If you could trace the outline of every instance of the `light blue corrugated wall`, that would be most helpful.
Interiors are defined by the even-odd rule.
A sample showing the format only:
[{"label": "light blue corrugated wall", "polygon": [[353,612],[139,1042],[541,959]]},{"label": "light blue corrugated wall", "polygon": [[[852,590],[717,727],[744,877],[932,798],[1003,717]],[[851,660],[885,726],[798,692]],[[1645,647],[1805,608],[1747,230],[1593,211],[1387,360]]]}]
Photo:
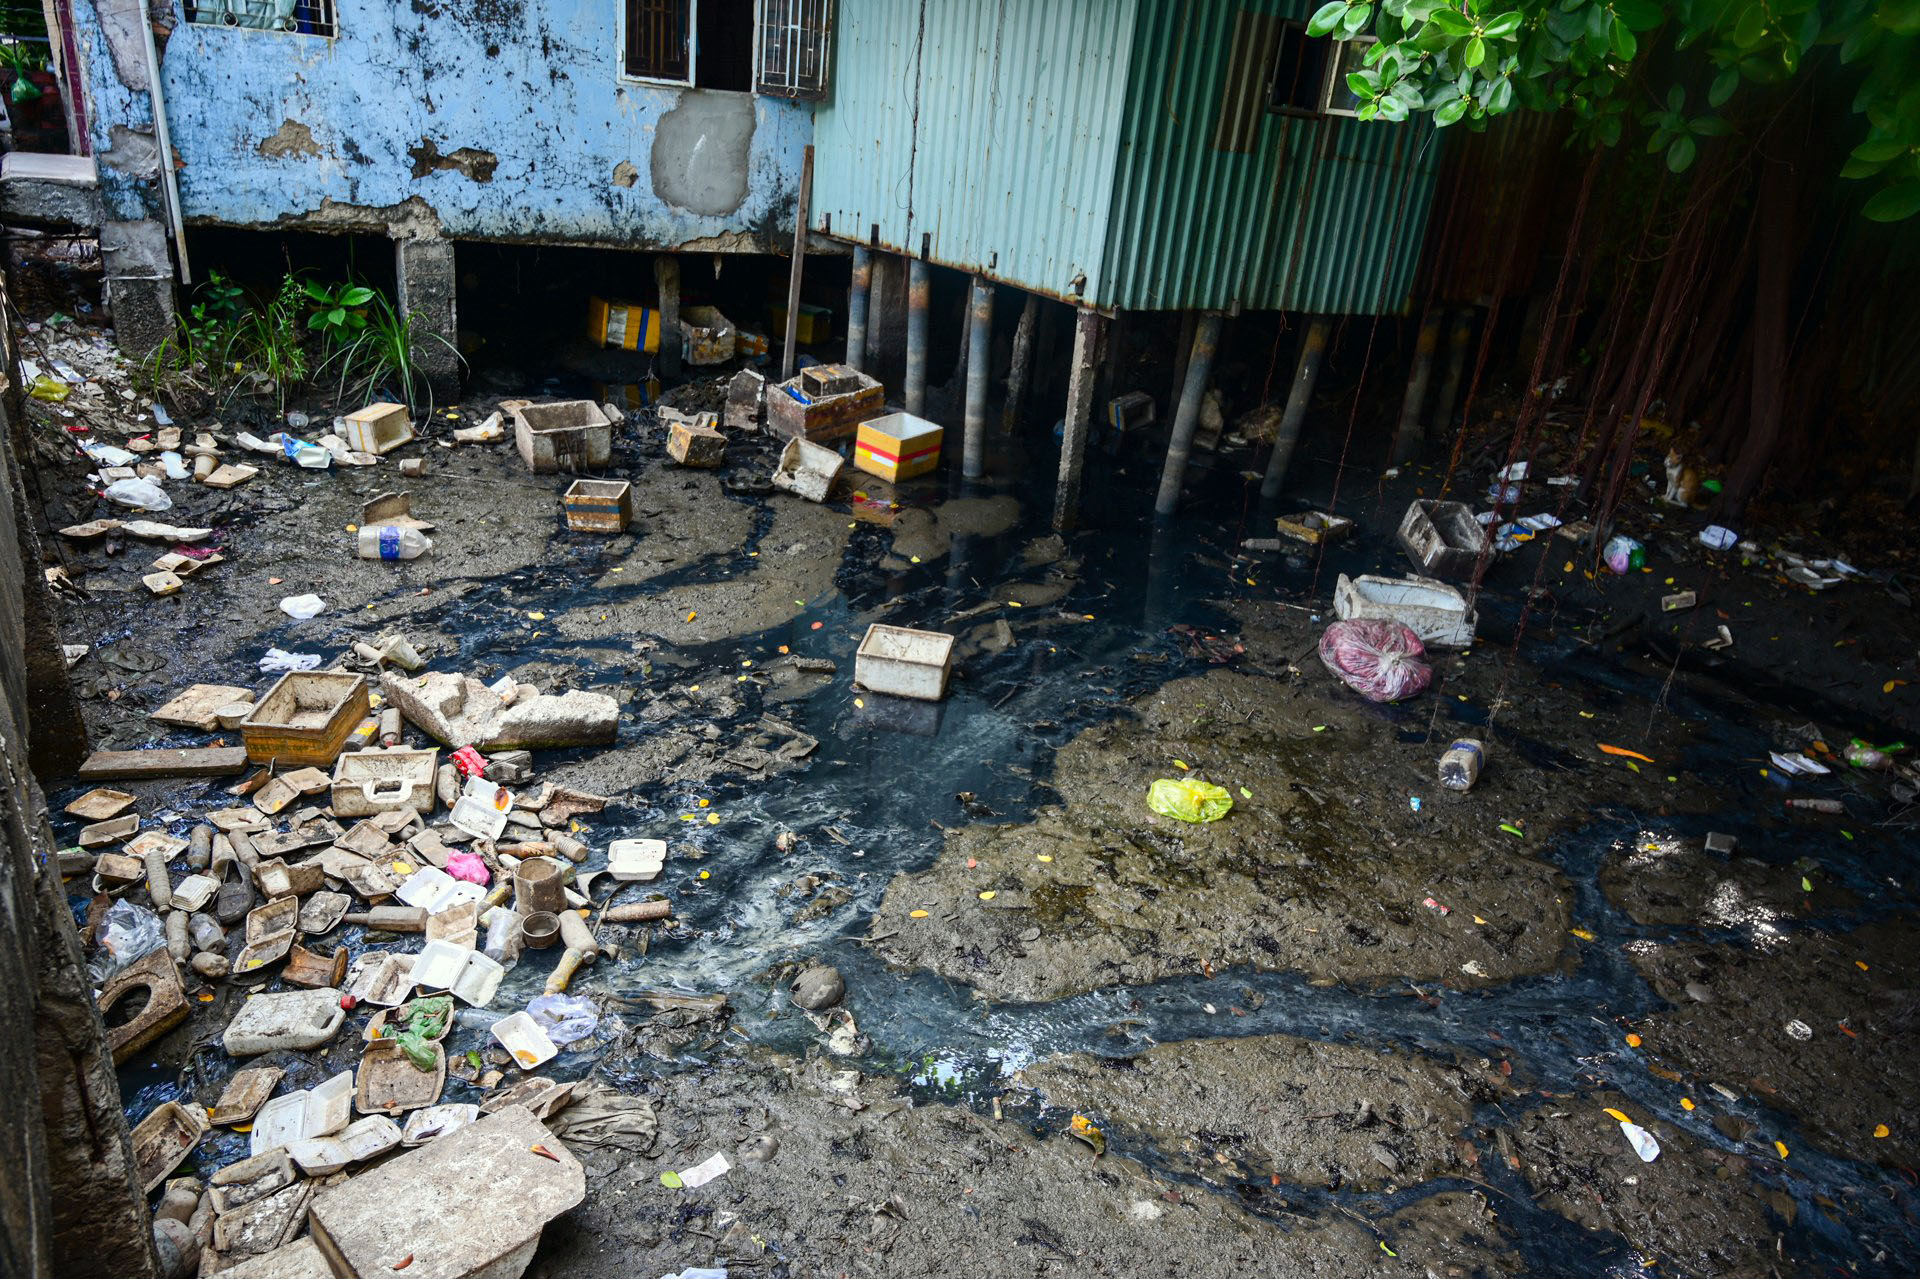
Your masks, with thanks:
[{"label": "light blue corrugated wall", "polygon": [[1098,304],[1106,297],[1102,271],[1138,0],[839,0],[832,96],[815,114],[816,161],[811,224],[842,238],[867,241],[877,226],[880,247],[918,255],[924,242],[930,260],[1065,297],[1084,273],[1084,297]]},{"label": "light blue corrugated wall", "polygon": [[1245,154],[1214,148],[1241,13],[1304,18],[1310,6],[1283,0],[1144,0],[1135,33],[1132,84],[1117,162],[1101,302],[1128,309],[1222,308],[1279,309],[1334,314],[1390,313],[1404,308],[1420,255],[1438,170],[1439,136],[1424,120],[1395,125],[1336,117],[1306,118],[1259,111],[1252,146]]}]

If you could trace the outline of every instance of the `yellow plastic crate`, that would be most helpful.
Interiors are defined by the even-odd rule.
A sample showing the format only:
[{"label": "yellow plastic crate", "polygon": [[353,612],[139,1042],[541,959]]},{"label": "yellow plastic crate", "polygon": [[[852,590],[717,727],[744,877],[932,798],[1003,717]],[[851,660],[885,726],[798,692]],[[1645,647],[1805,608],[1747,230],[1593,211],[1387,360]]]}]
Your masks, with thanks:
[{"label": "yellow plastic crate", "polygon": [[[827,307],[802,303],[796,329],[796,342],[804,346],[827,342],[832,336],[833,311]],[[786,323],[786,308],[784,304],[775,304],[770,309],[771,327],[772,333],[784,335]]]},{"label": "yellow plastic crate", "polygon": [[859,470],[893,482],[925,474],[937,468],[944,434],[943,427],[908,413],[896,413],[861,422],[857,428],[853,461]]}]

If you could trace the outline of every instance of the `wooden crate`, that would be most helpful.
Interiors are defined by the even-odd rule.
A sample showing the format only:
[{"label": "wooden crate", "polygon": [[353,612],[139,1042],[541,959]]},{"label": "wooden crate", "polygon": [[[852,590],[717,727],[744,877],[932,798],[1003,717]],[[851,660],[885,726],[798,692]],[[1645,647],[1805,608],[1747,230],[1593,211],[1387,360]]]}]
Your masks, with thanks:
[{"label": "wooden crate", "polygon": [[632,514],[630,482],[590,480],[576,480],[563,495],[563,505],[569,530],[616,534],[626,531]]},{"label": "wooden crate", "polygon": [[346,745],[355,727],[369,714],[370,704],[365,677],[340,671],[287,672],[255,706],[241,727],[248,759],[254,763],[276,762],[281,766],[331,766]]}]

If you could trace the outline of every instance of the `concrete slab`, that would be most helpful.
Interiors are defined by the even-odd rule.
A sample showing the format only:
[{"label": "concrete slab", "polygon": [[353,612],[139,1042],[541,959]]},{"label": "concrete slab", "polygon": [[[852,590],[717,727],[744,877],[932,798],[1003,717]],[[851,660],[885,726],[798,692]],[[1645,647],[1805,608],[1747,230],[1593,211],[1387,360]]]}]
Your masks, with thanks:
[{"label": "concrete slab", "polygon": [[581,1203],[585,1190],[584,1168],[562,1143],[523,1106],[510,1107],[321,1192],[309,1212],[313,1236],[341,1279],[366,1279],[389,1275],[409,1255],[408,1279],[464,1279],[484,1273],[490,1279],[514,1279],[530,1258],[545,1223]]}]

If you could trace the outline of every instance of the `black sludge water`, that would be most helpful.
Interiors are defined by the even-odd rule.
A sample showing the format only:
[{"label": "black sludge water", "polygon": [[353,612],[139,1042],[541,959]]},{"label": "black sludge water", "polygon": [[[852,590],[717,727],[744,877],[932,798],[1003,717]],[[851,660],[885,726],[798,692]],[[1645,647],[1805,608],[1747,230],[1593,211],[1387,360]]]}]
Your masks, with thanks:
[{"label": "black sludge water", "polygon": [[[1570,604],[1549,627],[1531,623],[1513,680],[1554,680],[1591,704],[1642,707],[1702,726],[1708,744],[1680,764],[1690,773],[1748,777],[1706,818],[1613,807],[1591,811],[1585,823],[1532,851],[1562,871],[1584,939],[1561,970],[1484,988],[1384,981],[1366,987],[1312,982],[1297,972],[1225,970],[1039,1002],[1000,1004],[929,971],[889,970],[864,942],[894,876],[927,868],[941,850],[944,828],[973,822],[1021,823],[1060,797],[1052,785],[1055,751],[1085,728],[1129,714],[1127,703],[1175,679],[1208,670],[1171,626],[1235,634],[1234,602],[1280,602],[1321,617],[1337,572],[1403,571],[1398,552],[1376,527],[1323,556],[1312,553],[1237,564],[1234,547],[1271,523],[1242,515],[1251,506],[1234,477],[1218,476],[1174,526],[1157,529],[1130,514],[1150,507],[1151,467],[1090,475],[1086,528],[1066,541],[1058,625],[1026,629],[1002,651],[971,652],[943,703],[895,704],[852,688],[853,647],[875,616],[891,625],[965,631],[978,621],[968,613],[1038,578],[1027,549],[1047,534],[1052,495],[1042,467],[1010,492],[1024,514],[1001,533],[956,535],[950,555],[880,568],[890,551],[887,529],[862,523],[852,533],[833,591],[796,604],[793,621],[719,643],[654,651],[638,670],[627,645],[528,635],[518,613],[552,616],[726,578],[746,567],[771,525],[763,509],[735,553],[684,565],[632,586],[596,585],[598,551],[574,538],[497,585],[408,615],[458,643],[436,669],[538,662],[568,671],[576,687],[732,685],[734,726],[771,709],[820,742],[805,768],[754,781],[664,785],[619,773],[617,754],[655,729],[625,717],[612,774],[626,792],[590,825],[595,845],[626,835],[664,837],[675,848],[660,885],[674,900],[675,922],[653,933],[646,954],[594,969],[588,990],[732,995],[735,1027],[750,1041],[802,1053],[818,1040],[767,981],[768,970],[815,957],[838,966],[854,993],[867,1049],[849,1061],[870,1072],[894,1073],[927,1103],[1004,1108],[1039,1129],[1060,1130],[1069,1113],[1012,1084],[1013,1072],[1064,1052],[1117,1058],[1182,1039],[1275,1034],[1416,1053],[1486,1056],[1497,1047],[1519,1083],[1548,1094],[1610,1090],[1708,1146],[1728,1143],[1702,1111],[1675,1106],[1672,1091],[1620,1053],[1619,1021],[1645,1015],[1663,1004],[1628,958],[1633,944],[1673,940],[1790,947],[1808,921],[1733,918],[1667,926],[1638,924],[1599,887],[1608,854],[1646,841],[1699,841],[1709,829],[1742,836],[1743,853],[1782,865],[1817,856],[1824,876],[1846,886],[1853,904],[1817,926],[1840,931],[1910,911],[1913,901],[1887,860],[1910,859],[1916,840],[1891,829],[1868,843],[1823,830],[1788,843],[1755,814],[1775,802],[1740,761],[1766,756],[1768,738],[1717,685],[1679,681],[1601,655],[1575,638]],[[1481,1106],[1468,1134],[1482,1154],[1479,1177],[1443,1178],[1388,1193],[1245,1181],[1234,1187],[1242,1206],[1289,1229],[1301,1219],[1356,1215],[1369,1223],[1443,1190],[1487,1193],[1528,1273],[1546,1275],[1662,1273],[1618,1239],[1600,1237],[1537,1205],[1535,1189],[1495,1149],[1492,1133],[1512,1118],[1497,1106]],[[1909,1180],[1795,1142],[1791,1176],[1755,1172],[1798,1204],[1787,1251],[1845,1272],[1915,1252]],[[1405,706],[1369,711],[1433,753],[1489,715],[1438,690]],[[831,683],[811,696],[765,707],[745,662],[786,648],[838,664]],[[1555,769],[1577,787],[1583,760],[1548,735],[1494,725],[1501,767]],[[510,974],[492,1009],[463,1011],[450,1053],[485,1047],[485,1025],[538,993],[549,961],[534,957]],[[1497,576],[1480,603],[1487,646],[1505,653],[1519,624],[1521,587]],[[847,904],[795,923],[780,888],[806,873],[833,873]],[[130,1065],[122,1078],[135,1115],[180,1090],[179,1075]],[[1152,1143],[1117,1137],[1111,1153],[1143,1160],[1170,1180],[1202,1184]],[[708,1059],[690,1051],[678,1063],[624,1061],[605,1073],[629,1081]],[[1752,1095],[1733,1106],[1769,1131],[1795,1131]],[[600,1065],[597,1051],[565,1053],[548,1070],[579,1077]],[[545,752],[542,771],[604,752]],[[244,1139],[216,1133],[217,1151],[239,1154]],[[775,844],[782,831],[805,836],[797,853]],[[473,1100],[471,1087],[451,1082],[445,1100]]]}]

